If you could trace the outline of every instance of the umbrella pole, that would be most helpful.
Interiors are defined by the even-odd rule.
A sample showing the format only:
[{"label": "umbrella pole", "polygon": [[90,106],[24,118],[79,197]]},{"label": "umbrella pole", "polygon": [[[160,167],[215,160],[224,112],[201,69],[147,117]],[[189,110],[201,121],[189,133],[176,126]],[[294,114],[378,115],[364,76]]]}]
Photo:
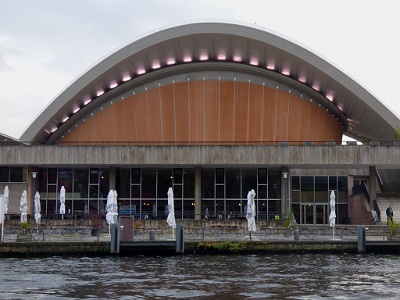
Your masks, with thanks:
[{"label": "umbrella pole", "polygon": [[174,227],[172,227],[172,235],[173,239],[175,239],[174,234]]}]

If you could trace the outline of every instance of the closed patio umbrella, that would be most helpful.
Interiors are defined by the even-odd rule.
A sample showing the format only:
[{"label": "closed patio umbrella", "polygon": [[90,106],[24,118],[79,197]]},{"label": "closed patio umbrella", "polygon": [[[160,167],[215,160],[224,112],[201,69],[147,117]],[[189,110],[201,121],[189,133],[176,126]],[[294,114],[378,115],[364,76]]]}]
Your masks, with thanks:
[{"label": "closed patio umbrella", "polygon": [[174,228],[176,228],[176,225],[174,211],[174,198],[173,191],[171,187],[170,186],[167,194],[168,196],[168,213],[167,222],[170,227],[172,227],[173,236],[174,238]]},{"label": "closed patio umbrella", "polygon": [[62,219],[63,219],[65,212],[65,190],[64,186],[62,186],[60,192],[60,214],[62,215]]},{"label": "closed patio umbrella", "polygon": [[9,190],[8,186],[5,186],[3,198],[3,209],[4,209],[3,211],[4,215],[8,213],[9,196]]},{"label": "closed patio umbrella", "polygon": [[21,223],[26,223],[27,221],[27,194],[26,190],[24,190],[21,197],[20,202],[21,221]]},{"label": "closed patio umbrella", "polygon": [[334,191],[331,191],[330,198],[330,208],[329,223],[331,228],[332,226],[333,230],[333,237],[335,234],[335,221],[336,217],[335,208],[335,195]]},{"label": "closed patio umbrella", "polygon": [[41,214],[40,212],[41,210],[40,195],[38,191],[35,193],[34,200],[34,208],[35,216],[34,214],[36,224],[39,225],[40,223],[41,218]]},{"label": "closed patio umbrella", "polygon": [[247,199],[247,211],[246,218],[248,221],[248,229],[250,236],[250,241],[251,239],[251,233],[256,231],[256,224],[255,219],[256,211],[254,199],[255,195],[256,195],[254,189],[252,189],[252,190],[248,192]]}]

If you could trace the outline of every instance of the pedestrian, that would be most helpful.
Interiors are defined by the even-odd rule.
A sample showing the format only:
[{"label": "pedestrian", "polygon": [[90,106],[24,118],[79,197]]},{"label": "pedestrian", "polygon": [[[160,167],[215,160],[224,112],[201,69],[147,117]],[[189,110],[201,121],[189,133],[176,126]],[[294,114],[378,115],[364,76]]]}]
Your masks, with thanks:
[{"label": "pedestrian", "polygon": [[392,224],[393,220],[393,215],[394,215],[392,206],[394,205],[390,204],[388,208],[386,209],[387,221],[387,225],[388,225]]}]

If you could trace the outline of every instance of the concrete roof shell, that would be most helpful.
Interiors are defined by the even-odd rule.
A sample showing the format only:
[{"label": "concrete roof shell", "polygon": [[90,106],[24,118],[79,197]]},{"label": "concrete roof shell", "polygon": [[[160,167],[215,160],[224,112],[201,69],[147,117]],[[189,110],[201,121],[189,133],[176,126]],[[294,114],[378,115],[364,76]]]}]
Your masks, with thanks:
[{"label": "concrete roof shell", "polygon": [[342,124],[346,135],[362,141],[394,141],[394,129],[400,121],[393,113],[363,87],[330,63],[303,47],[287,39],[248,24],[207,22],[185,24],[159,31],[132,42],[106,58],[85,73],[69,86],[50,104],[21,136],[20,140],[27,142],[54,143],[91,112],[125,92],[171,75],[194,72],[219,70],[249,74],[269,78],[295,88],[321,103],[334,114]]}]

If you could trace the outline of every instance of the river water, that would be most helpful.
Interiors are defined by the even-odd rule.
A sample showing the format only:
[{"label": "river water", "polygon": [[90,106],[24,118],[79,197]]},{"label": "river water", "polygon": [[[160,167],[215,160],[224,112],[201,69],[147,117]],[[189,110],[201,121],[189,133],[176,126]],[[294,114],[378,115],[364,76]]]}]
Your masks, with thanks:
[{"label": "river water", "polygon": [[0,299],[221,299],[400,299],[400,256],[390,255],[320,254],[275,254],[273,255],[193,255],[162,257],[139,256],[123,257],[106,256],[102,257],[92,257],[80,256],[70,257],[0,258]]}]

